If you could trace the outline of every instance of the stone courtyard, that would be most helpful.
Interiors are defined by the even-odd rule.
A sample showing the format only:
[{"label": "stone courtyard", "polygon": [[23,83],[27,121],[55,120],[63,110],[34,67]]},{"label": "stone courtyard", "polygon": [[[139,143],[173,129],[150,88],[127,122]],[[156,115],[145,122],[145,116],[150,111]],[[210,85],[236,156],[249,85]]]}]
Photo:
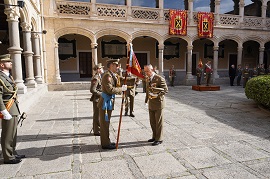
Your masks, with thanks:
[{"label": "stone courtyard", "polygon": [[[153,146],[146,141],[151,137],[151,130],[148,117],[147,107],[144,103],[145,95],[139,87],[139,93],[135,98],[135,117],[123,116],[121,128],[119,150],[105,150],[101,149],[99,137],[89,134],[92,127],[92,104],[89,100],[91,96],[89,90],[65,91],[50,91],[44,94],[36,104],[28,112],[28,117],[24,122],[22,127],[18,127],[18,141],[17,150],[19,154],[24,154],[28,157],[19,164],[13,165],[4,165],[2,157],[0,163],[0,178],[57,178],[61,179],[76,178],[113,178],[117,179],[138,178],[158,178],[201,179],[208,178],[212,179],[223,178],[251,179],[256,178],[270,178],[270,113],[258,107],[256,103],[246,98],[243,87],[235,87],[221,86],[221,91],[207,92],[192,91],[190,86],[178,86],[173,88],[169,87],[169,92],[166,96],[166,103],[164,129],[164,142],[158,146]],[[118,96],[111,121],[110,139],[115,142],[117,134],[121,102],[121,96]]]}]

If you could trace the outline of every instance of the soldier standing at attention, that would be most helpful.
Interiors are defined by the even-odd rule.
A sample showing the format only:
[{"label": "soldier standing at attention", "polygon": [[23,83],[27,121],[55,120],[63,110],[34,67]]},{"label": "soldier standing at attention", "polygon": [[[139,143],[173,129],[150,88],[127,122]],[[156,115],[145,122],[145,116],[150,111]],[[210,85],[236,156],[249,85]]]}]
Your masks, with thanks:
[{"label": "soldier standing at attention", "polygon": [[258,71],[257,67],[254,67],[252,71],[251,69],[251,76],[250,74],[251,78],[259,76],[258,75]]},{"label": "soldier standing at attention", "polygon": [[240,85],[242,74],[242,68],[240,64],[239,63],[237,70],[236,69],[237,81],[237,86],[241,86]]},{"label": "soldier standing at attention", "polygon": [[265,75],[265,65],[263,64],[262,63],[258,69],[258,75]]},{"label": "soldier standing at attention", "polygon": [[176,75],[176,71],[174,70],[174,66],[173,64],[169,72],[170,86],[174,87],[174,82]]},{"label": "soldier standing at attention", "polygon": [[100,63],[96,65],[95,65],[94,69],[96,72],[96,73],[93,77],[91,81],[90,91],[92,94],[91,98],[90,99],[93,103],[93,127],[94,135],[96,136],[100,136],[100,130],[99,113],[99,109],[97,105],[102,92],[101,89],[101,74],[103,74],[104,73],[102,64]]},{"label": "soldier standing at attention", "polygon": [[244,70],[243,68],[242,74],[243,78],[243,88],[245,88],[246,84],[249,79],[250,75],[249,65],[247,63]]},{"label": "soldier standing at attention", "polygon": [[266,71],[266,74],[270,75],[270,64]]},{"label": "soldier standing at attention", "polygon": [[18,105],[17,97],[17,93],[18,89],[11,75],[10,76],[10,71],[12,68],[12,61],[9,54],[0,56],[0,96],[1,94],[0,101],[0,109],[2,121],[1,145],[5,164],[15,164],[20,163],[22,158],[25,158],[25,155],[18,155],[16,151],[17,130],[18,116],[20,115],[20,111]]},{"label": "soldier standing at attention", "polygon": [[197,85],[201,85],[201,78],[203,70],[202,65],[203,67],[202,63],[199,63],[197,68],[196,69],[197,83]]},{"label": "soldier standing at attention", "polygon": [[211,64],[211,62],[209,59],[205,65],[204,74],[205,72],[206,82],[206,86],[209,86],[210,81],[212,72],[213,72]]},{"label": "soldier standing at attention", "polygon": [[122,87],[117,87],[117,84],[119,80],[116,75],[116,74],[118,67],[119,59],[112,59],[107,61],[107,65],[108,71],[104,73],[101,82],[102,89],[102,93],[98,103],[100,118],[100,137],[102,149],[115,149],[116,147],[115,143],[110,142],[109,134],[110,118],[111,118],[112,110],[114,109],[114,105],[115,95],[127,90],[127,85],[122,85]]},{"label": "soldier standing at attention", "polygon": [[125,116],[129,115],[128,114],[128,110],[129,111],[131,112],[129,113],[131,117],[135,117],[134,112],[134,101],[136,90],[135,91],[136,83],[136,78],[132,77],[130,72],[125,72],[129,74],[127,75],[129,79],[127,81],[127,90],[125,96]]},{"label": "soldier standing at attention", "polygon": [[165,97],[164,95],[168,92],[168,88],[166,82],[164,78],[154,73],[152,65],[145,65],[144,68],[145,73],[148,78],[147,77],[146,86],[146,94],[145,103],[149,102],[148,103],[148,106],[150,122],[151,127],[152,131],[152,138],[147,141],[149,142],[153,142],[152,145],[158,145],[162,143],[163,139],[163,121],[164,123],[163,114],[163,110],[165,106]]}]

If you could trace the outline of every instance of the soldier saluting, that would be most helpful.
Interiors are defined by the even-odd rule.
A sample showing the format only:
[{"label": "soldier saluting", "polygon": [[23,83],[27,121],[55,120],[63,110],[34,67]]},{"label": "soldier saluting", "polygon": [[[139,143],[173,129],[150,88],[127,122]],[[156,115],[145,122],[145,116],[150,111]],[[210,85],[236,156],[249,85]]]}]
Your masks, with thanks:
[{"label": "soldier saluting", "polygon": [[1,145],[5,164],[15,164],[20,163],[22,158],[25,158],[25,155],[18,155],[16,151],[17,128],[18,118],[20,114],[17,98],[17,93],[18,89],[11,75],[10,76],[10,71],[12,68],[12,59],[10,58],[10,54],[0,55],[0,109],[2,121]]},{"label": "soldier saluting", "polygon": [[91,81],[90,91],[92,94],[91,98],[90,99],[93,103],[93,127],[94,135],[96,136],[100,136],[100,129],[99,114],[99,110],[97,105],[102,92],[101,87],[101,74],[103,74],[104,73],[102,64],[100,63],[96,65],[95,65],[94,69],[96,72],[96,73],[93,77]]}]

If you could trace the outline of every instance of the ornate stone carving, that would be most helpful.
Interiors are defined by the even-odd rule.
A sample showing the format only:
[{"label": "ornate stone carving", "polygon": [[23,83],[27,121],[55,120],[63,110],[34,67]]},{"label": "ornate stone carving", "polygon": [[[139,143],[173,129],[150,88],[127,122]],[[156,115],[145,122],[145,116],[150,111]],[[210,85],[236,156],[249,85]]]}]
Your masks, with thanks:
[{"label": "ornate stone carving", "polygon": [[263,20],[262,18],[254,17],[244,17],[244,26],[251,27],[262,27],[262,23],[263,25],[262,20]]},{"label": "ornate stone carving", "polygon": [[89,15],[90,11],[90,5],[92,4],[88,3],[71,2],[58,1],[60,2],[57,2],[57,7],[58,13],[63,14],[68,14],[85,15]]},{"label": "ornate stone carving", "polygon": [[120,6],[106,5],[102,5],[98,4],[97,7],[97,14],[98,16],[113,17],[125,18],[127,15],[127,8],[124,6]]},{"label": "ornate stone carving", "polygon": [[170,17],[169,10],[164,10],[164,19],[165,21],[169,21]]},{"label": "ornate stone carving", "polygon": [[148,9],[142,8],[132,8],[132,17],[134,18],[141,19],[154,20],[158,20],[159,18],[159,10]]},{"label": "ornate stone carving", "polygon": [[220,24],[224,25],[233,26],[238,26],[240,23],[239,24],[240,16],[236,15],[224,15],[220,14]]}]

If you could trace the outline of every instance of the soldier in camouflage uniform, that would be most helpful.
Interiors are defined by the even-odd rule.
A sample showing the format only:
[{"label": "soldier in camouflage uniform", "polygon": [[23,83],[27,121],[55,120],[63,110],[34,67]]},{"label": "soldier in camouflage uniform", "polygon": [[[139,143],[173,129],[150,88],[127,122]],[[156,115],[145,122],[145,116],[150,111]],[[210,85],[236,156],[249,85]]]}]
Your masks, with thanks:
[{"label": "soldier in camouflage uniform", "polygon": [[236,69],[237,81],[237,86],[241,86],[240,85],[242,74],[242,68],[240,64],[239,63],[237,70]]},{"label": "soldier in camouflage uniform", "polygon": [[249,79],[250,75],[249,65],[247,64],[243,70],[242,72],[243,80],[243,88],[245,88],[246,84]]}]

